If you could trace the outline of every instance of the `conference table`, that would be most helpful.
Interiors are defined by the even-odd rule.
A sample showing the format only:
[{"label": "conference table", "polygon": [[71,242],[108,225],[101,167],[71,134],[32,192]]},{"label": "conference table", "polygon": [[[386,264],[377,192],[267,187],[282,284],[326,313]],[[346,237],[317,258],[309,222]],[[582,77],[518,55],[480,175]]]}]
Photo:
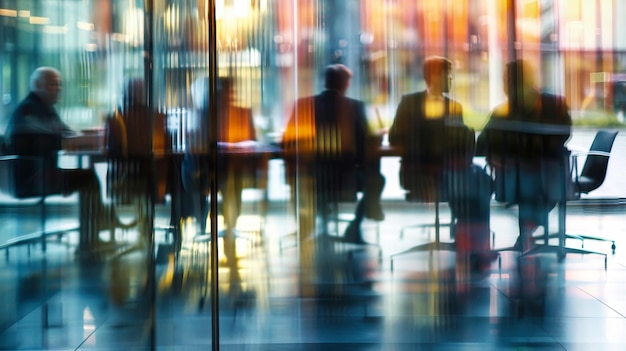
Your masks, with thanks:
[{"label": "conference table", "polygon": [[[254,166],[259,168],[252,176],[266,177],[267,163],[271,158],[281,157],[281,151],[279,147],[260,143],[252,141],[237,143],[218,143],[217,156],[218,172],[225,181],[221,187],[223,206],[232,208],[226,212],[232,213],[224,221],[231,226],[235,225],[240,213],[237,203],[241,201],[241,189],[236,182],[232,181],[243,166]],[[170,227],[179,241],[180,235],[179,229],[183,213],[182,208],[185,190],[183,184],[181,173],[183,160],[185,156],[185,151],[166,151],[162,150],[153,153],[152,157],[155,162],[156,174],[154,178],[155,194],[154,199],[158,202],[164,201],[164,195],[168,193],[171,204],[170,211]],[[60,155],[77,159],[76,167],[94,169],[96,164],[110,162],[103,145],[103,132],[87,132],[65,137]],[[88,232],[86,228],[81,225],[79,240],[83,243],[87,242],[93,243],[98,241],[93,236],[98,234]],[[153,223],[153,211],[146,211],[142,220]],[[211,162],[212,155],[206,154],[194,154],[205,162]],[[252,179],[262,187],[266,186],[266,179]],[[90,214],[84,213],[83,207],[79,206],[79,217],[84,218]],[[82,245],[79,247],[88,247],[91,245]],[[223,165],[226,169],[220,169]]]},{"label": "conference table", "polygon": [[[267,167],[267,160],[285,157],[284,151],[276,145],[265,144],[253,141],[247,141],[240,143],[219,143],[217,153],[217,172],[225,173],[224,178],[228,180],[239,168],[233,165],[254,164],[258,167]],[[171,205],[171,212],[170,227],[178,228],[182,215],[181,206],[184,190],[181,175],[182,162],[185,155],[184,151],[172,151],[154,153],[154,159],[160,161],[162,170],[156,180],[157,186],[166,190],[170,197]],[[78,157],[80,167],[93,167],[95,163],[107,161],[106,153],[102,146],[102,134],[94,133],[87,135],[81,135],[65,139],[62,155]],[[531,252],[556,252],[559,258],[563,258],[566,253],[577,253],[578,249],[566,248],[565,243],[567,200],[566,182],[562,182],[562,200],[557,202],[558,216],[558,245],[549,245],[548,240],[549,233],[545,230],[545,243],[539,246]],[[375,157],[400,157],[398,150],[388,145],[383,145],[375,150]],[[240,201],[241,189],[227,189],[222,189],[222,195],[224,203]],[[232,227],[240,213],[236,212],[233,218],[227,220]],[[205,154],[200,156],[210,163],[211,155]],[[81,231],[81,240],[87,238],[90,234]],[[484,158],[476,157],[477,163],[484,164]],[[229,160],[225,169],[218,168],[224,165],[223,160]],[[267,176],[267,174],[256,173],[252,176]],[[567,168],[568,162],[564,162],[562,167]],[[226,186],[234,186],[230,181]],[[236,195],[240,199],[232,199]],[[267,182],[265,178],[260,182]],[[87,159],[86,165],[83,159]]]}]

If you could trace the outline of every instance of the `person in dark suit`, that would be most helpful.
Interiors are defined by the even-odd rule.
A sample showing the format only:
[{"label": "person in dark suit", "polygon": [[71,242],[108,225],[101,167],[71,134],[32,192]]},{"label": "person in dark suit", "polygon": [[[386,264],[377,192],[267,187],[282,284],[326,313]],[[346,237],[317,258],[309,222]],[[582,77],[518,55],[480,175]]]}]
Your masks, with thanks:
[{"label": "person in dark suit", "polygon": [[80,224],[81,228],[80,251],[87,251],[98,248],[99,240],[99,231],[113,227],[128,227],[119,221],[110,207],[103,204],[100,189],[100,184],[94,170],[58,168],[58,153],[62,147],[62,138],[76,134],[73,130],[63,122],[54,107],[60,98],[62,79],[59,71],[50,67],[38,67],[30,76],[30,92],[26,98],[20,102],[8,121],[5,133],[8,152],[17,155],[41,157],[44,165],[23,160],[15,169],[17,179],[23,180],[18,184],[17,193],[26,196],[39,196],[45,194],[68,194],[78,191],[81,210]]},{"label": "person in dark suit", "polygon": [[[367,146],[367,141],[371,140],[368,129],[364,102],[345,96],[353,73],[343,64],[335,64],[325,67],[325,90],[317,95],[303,98],[298,100],[288,123],[283,140],[283,146],[286,155],[289,178],[293,180],[298,174],[304,182],[313,180],[309,189],[300,188],[303,197],[314,192],[316,211],[324,217],[328,217],[329,207],[338,202],[355,201],[357,192],[362,191],[363,195],[356,208],[354,218],[346,229],[344,240],[351,243],[364,244],[361,229],[361,224],[365,216],[380,221],[384,216],[380,203],[380,196],[386,181],[380,172],[378,159],[373,153],[375,148]],[[306,207],[298,205],[299,210]]]},{"label": "person in dark suit", "polygon": [[505,93],[509,99],[493,110],[486,125],[478,138],[478,148],[480,153],[486,155],[486,159],[496,178],[496,200],[519,205],[519,225],[520,233],[516,245],[521,250],[525,251],[535,246],[531,235],[539,225],[543,225],[548,214],[562,196],[561,185],[565,178],[563,161],[567,158],[568,153],[565,145],[571,134],[571,118],[564,97],[540,92],[535,81],[534,68],[526,60],[515,60],[507,64],[503,77]]},{"label": "person in dark suit", "polygon": [[408,191],[410,197],[427,201],[446,200],[448,190],[444,183],[444,178],[449,172],[467,167],[471,164],[474,151],[474,132],[464,124],[462,105],[446,96],[449,91],[452,78],[452,64],[448,59],[438,56],[426,57],[423,67],[423,74],[428,89],[403,96],[397,109],[394,121],[389,132],[389,144],[398,150],[401,156],[400,180],[402,187]]},{"label": "person in dark suit", "polygon": [[401,156],[400,179],[401,185],[407,192],[407,199],[426,202],[447,201],[451,209],[456,231],[472,231],[473,241],[477,241],[480,236],[483,247],[478,250],[484,252],[488,250],[488,240],[484,243],[489,231],[489,204],[491,193],[490,179],[480,167],[474,166],[472,160],[475,149],[475,132],[464,123],[462,105],[448,97],[452,79],[452,63],[448,59],[438,56],[430,56],[425,59],[423,66],[423,75],[427,88],[422,91],[404,95],[397,109],[394,121],[389,132],[389,144],[398,150]]}]

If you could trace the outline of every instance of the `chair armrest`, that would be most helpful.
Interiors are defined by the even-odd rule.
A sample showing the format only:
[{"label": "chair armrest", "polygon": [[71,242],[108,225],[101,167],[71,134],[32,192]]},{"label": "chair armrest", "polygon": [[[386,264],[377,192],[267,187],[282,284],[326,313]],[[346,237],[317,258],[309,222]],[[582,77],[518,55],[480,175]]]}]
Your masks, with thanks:
[{"label": "chair armrest", "polygon": [[14,160],[25,160],[38,161],[42,161],[44,157],[36,156],[32,156],[18,155],[10,154],[8,155],[1,155],[0,158],[0,162],[6,162]]},{"label": "chair armrest", "polygon": [[[592,185],[593,181],[587,177],[583,177],[579,169],[578,160],[579,157],[587,157],[591,156],[595,157],[604,158],[608,161],[611,155],[611,152],[591,150],[586,151],[578,152],[571,154],[572,162],[571,169],[571,173],[573,176],[572,180],[574,185],[575,192],[579,195],[582,193],[587,193],[592,190],[598,187],[603,181],[604,175],[597,185]],[[587,163],[585,161],[585,165],[583,165],[583,170]],[[585,185],[583,188],[583,181]]]},{"label": "chair armrest", "polygon": [[601,156],[610,157],[611,155],[611,153],[609,152],[597,151],[585,151],[581,152],[577,152],[572,154],[572,158],[576,158],[580,156]]},{"label": "chair armrest", "polygon": [[587,150],[588,151],[583,151],[572,153],[571,155],[572,161],[573,159],[572,165],[572,169],[575,176],[578,177],[578,158],[581,157],[594,156],[607,157],[607,158],[611,156],[610,152],[599,151]]},{"label": "chair armrest", "polygon": [[574,153],[571,154],[572,162],[572,172],[577,180],[579,176],[578,167],[578,157],[597,156],[603,157],[607,157],[607,158],[611,156],[611,152],[598,151],[588,150],[586,151],[582,151]]}]

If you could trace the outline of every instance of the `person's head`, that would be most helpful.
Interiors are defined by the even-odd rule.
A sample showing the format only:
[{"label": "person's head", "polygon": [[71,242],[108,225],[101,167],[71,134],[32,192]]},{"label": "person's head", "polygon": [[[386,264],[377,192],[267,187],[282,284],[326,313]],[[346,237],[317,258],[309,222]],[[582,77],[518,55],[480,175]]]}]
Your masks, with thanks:
[{"label": "person's head", "polygon": [[423,66],[423,73],[424,79],[430,92],[437,94],[446,93],[450,91],[452,76],[452,62],[446,58],[439,56],[430,56],[425,59]]},{"label": "person's head", "polygon": [[128,78],[124,83],[122,95],[122,100],[123,106],[129,107],[132,106],[140,106],[145,104],[144,84],[144,80],[140,78]]},{"label": "person's head", "polygon": [[350,69],[346,66],[342,64],[334,64],[326,67],[325,72],[325,88],[329,90],[333,90],[342,93],[340,94],[345,94],[349,86],[352,73]]},{"label": "person's head", "polygon": [[528,61],[521,59],[517,59],[506,64],[506,66],[503,78],[503,85],[505,94],[511,99],[516,98],[521,98],[528,95],[528,94],[537,90],[536,77],[536,73],[533,66]]},{"label": "person's head", "polygon": [[29,84],[30,91],[37,95],[45,103],[50,106],[54,105],[58,102],[62,88],[62,81],[60,72],[52,67],[39,67],[33,71],[30,77],[30,86]]}]

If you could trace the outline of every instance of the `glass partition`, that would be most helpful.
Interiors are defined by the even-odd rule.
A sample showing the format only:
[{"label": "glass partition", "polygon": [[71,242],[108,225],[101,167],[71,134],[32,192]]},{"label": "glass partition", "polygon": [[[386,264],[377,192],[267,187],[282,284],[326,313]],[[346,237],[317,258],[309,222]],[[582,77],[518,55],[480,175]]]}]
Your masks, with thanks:
[{"label": "glass partition", "polygon": [[[354,314],[354,306],[341,299],[324,304],[334,297],[353,298],[367,305],[371,296],[384,315],[386,306],[398,313],[404,308],[382,295],[390,292],[389,255],[401,247],[395,233],[414,219],[406,214],[405,192],[400,183],[400,154],[384,154],[378,167],[387,180],[380,198],[387,220],[364,222],[364,236],[379,249],[366,250],[364,261],[343,266],[343,252],[330,250],[315,239],[322,234],[341,238],[362,194],[343,182],[338,190],[352,189],[350,200],[319,205],[324,199],[314,178],[320,170],[306,165],[308,147],[319,141],[309,112],[293,125],[305,137],[287,154],[283,137],[288,136],[289,122],[307,98],[325,91],[325,67],[336,63],[349,67],[352,76],[345,95],[364,102],[368,133],[378,150],[389,146],[387,134],[403,96],[427,89],[422,66],[428,56],[445,56],[452,64],[452,84],[446,96],[462,103],[464,123],[480,134],[494,108],[505,100],[503,74],[507,62],[521,57],[535,64],[539,89],[566,97],[575,132],[606,127],[622,129],[626,107],[626,65],[620,16],[626,9],[621,1],[551,0],[447,0],[425,1],[403,0],[97,0],[0,0],[0,135],[19,102],[29,93],[29,75],[39,66],[53,66],[62,73],[63,91],[55,110],[85,143],[59,150],[62,168],[92,168],[97,172],[105,199],[131,227],[99,232],[98,239],[117,245],[95,265],[78,263],[73,251],[81,239],[77,233],[68,234],[69,251],[39,252],[36,263],[46,262],[44,276],[57,278],[43,293],[27,296],[16,287],[3,290],[0,332],[10,334],[19,320],[31,314],[30,305],[47,305],[67,335],[59,340],[39,339],[32,345],[16,336],[17,348],[69,348],[123,345],[167,350],[179,347],[240,346],[263,350],[270,343],[294,345],[316,341],[316,333],[324,334],[328,315]],[[134,78],[142,82],[143,102],[150,113],[150,125],[125,139],[127,143],[146,138],[150,141],[149,163],[131,163],[151,170],[142,175],[152,190],[131,201],[115,195],[107,125],[126,109],[128,83]],[[0,245],[22,234],[32,234],[34,213],[23,208],[26,202],[3,193],[0,197],[10,234],[0,234]],[[49,222],[81,222],[78,195],[55,194],[47,214]],[[391,345],[402,338],[387,330],[395,321],[392,317],[370,329],[375,343]],[[27,260],[24,246],[16,259],[5,264],[17,277],[40,267]],[[439,308],[435,292],[428,301],[410,304],[416,313]],[[367,266],[366,273],[385,277],[377,281],[350,271],[357,263]],[[41,336],[48,332],[48,315],[42,318]],[[124,320],[132,317],[136,322],[131,329]],[[356,297],[349,294],[355,286],[360,290]]]}]

